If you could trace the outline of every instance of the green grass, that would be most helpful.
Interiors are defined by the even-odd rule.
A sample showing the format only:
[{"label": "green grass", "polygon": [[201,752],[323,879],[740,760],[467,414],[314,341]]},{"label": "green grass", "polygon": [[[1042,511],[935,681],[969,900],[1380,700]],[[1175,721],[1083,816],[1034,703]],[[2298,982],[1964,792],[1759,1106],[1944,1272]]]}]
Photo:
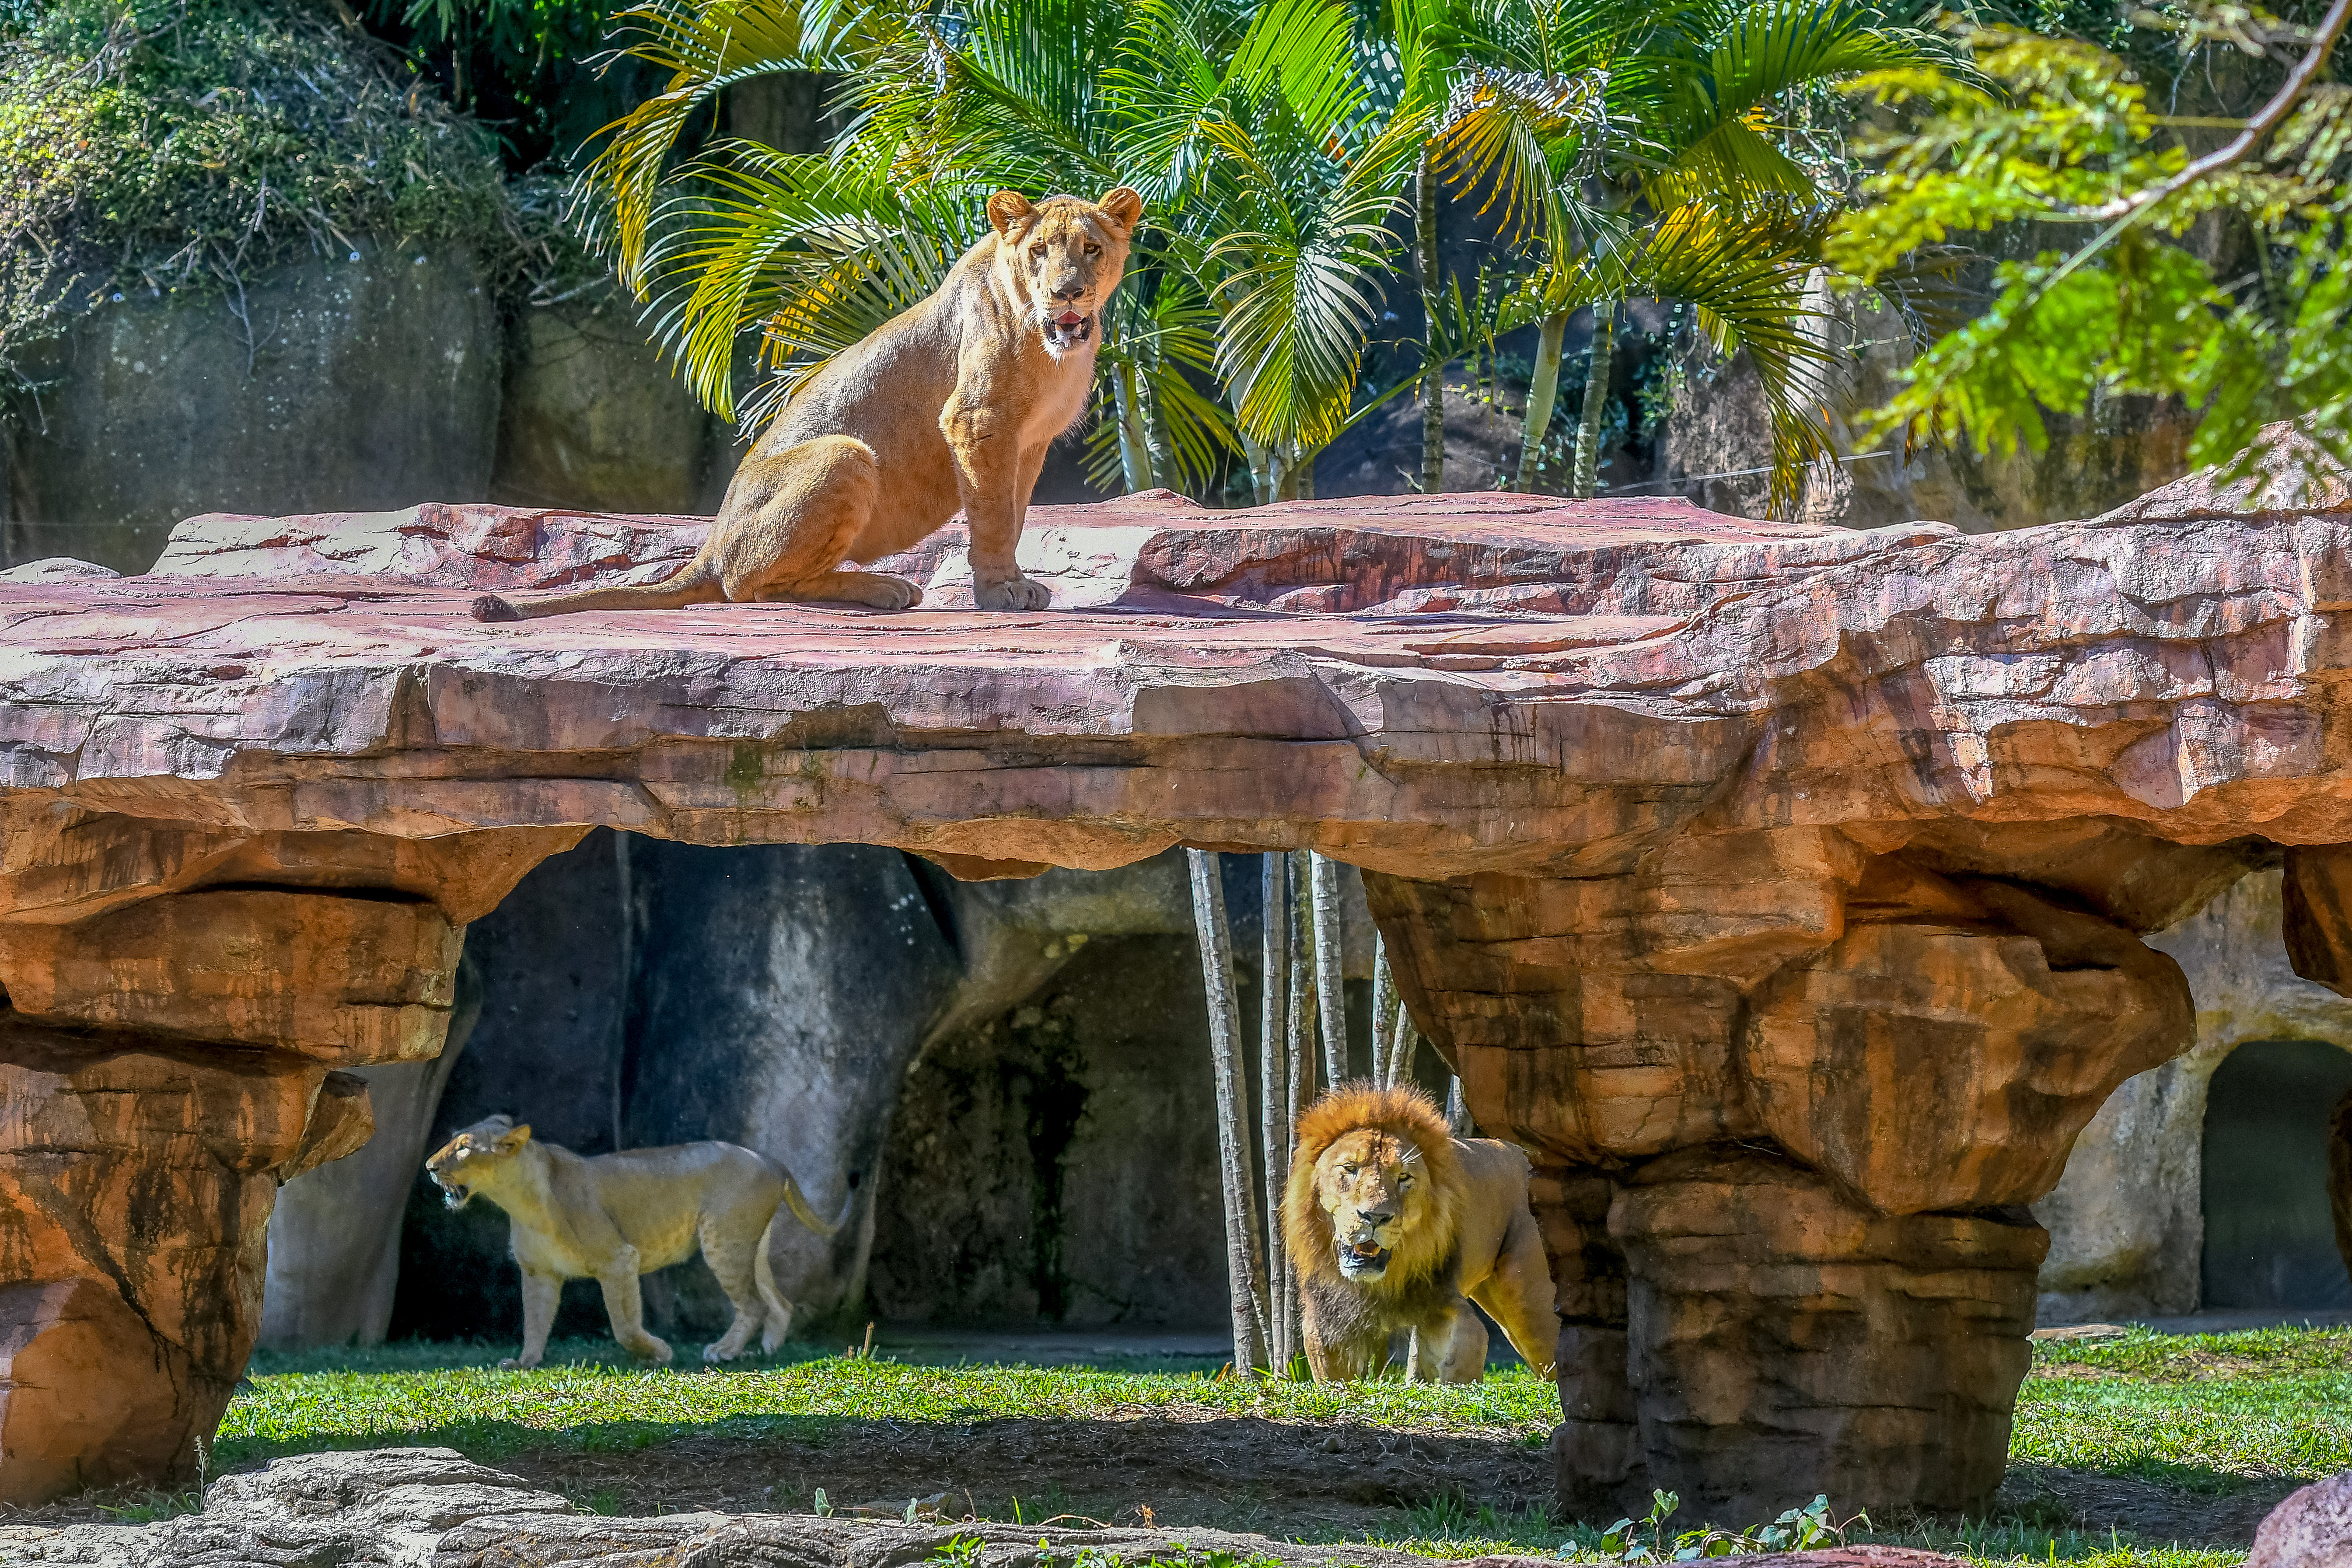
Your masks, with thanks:
[{"label": "green grass", "polygon": [[495,1351],[460,1349],[455,1356],[405,1348],[348,1357],[364,1369],[279,1371],[261,1358],[224,1420],[215,1453],[223,1468],[316,1448],[432,1443],[456,1447],[478,1459],[557,1445],[593,1450],[634,1449],[691,1431],[818,1438],[830,1425],[851,1420],[960,1423],[1013,1416],[1082,1418],[1189,1414],[1248,1415],[1286,1421],[1348,1419],[1402,1428],[1508,1433],[1532,1445],[1543,1443],[1559,1415],[1553,1387],[1516,1367],[1476,1384],[1282,1383],[1179,1373],[987,1365],[934,1367],[826,1354],[730,1369],[646,1370],[618,1363],[605,1347],[558,1346],[546,1365],[530,1372],[497,1370]]},{"label": "green grass", "polygon": [[[505,1347],[402,1344],[372,1351],[257,1356],[250,1383],[233,1402],[215,1454],[218,1468],[242,1468],[278,1455],[329,1447],[440,1443],[488,1462],[528,1449],[628,1452],[688,1435],[782,1436],[815,1442],[843,1423],[875,1420],[957,1424],[1007,1417],[1246,1415],[1284,1421],[1348,1420],[1408,1430],[1491,1434],[1538,1446],[1559,1417],[1553,1389],[1516,1366],[1467,1387],[1383,1382],[1338,1386],[1235,1379],[1161,1361],[1095,1368],[973,1364],[927,1366],[802,1347],[717,1372],[694,1364],[648,1371],[625,1361],[607,1341],[552,1346],[549,1365],[530,1373],[496,1369]],[[2138,1330],[2113,1342],[2040,1344],[2019,1404],[2011,1459],[2143,1481],[2200,1497],[2273,1489],[2352,1468],[2352,1330],[2267,1330],[2220,1335],[2168,1336]],[[1985,1565],[2061,1563],[2079,1568],[2228,1568],[2242,1555],[2069,1528],[2060,1520],[2011,1517],[1968,1523],[1887,1521],[1862,1538],[1938,1549]],[[1525,1551],[1577,1562],[1602,1562],[1593,1531],[1537,1513],[1506,1515],[1449,1497],[1400,1515],[1390,1544],[1444,1558]]]},{"label": "green grass", "polygon": [[2352,1330],[2270,1330],[2183,1337],[2135,1330],[2122,1339],[2096,1343],[2036,1346],[2035,1366],[2019,1399],[2011,1459],[2096,1471],[2187,1490],[2223,1495],[2284,1477],[2309,1480],[2352,1468]]}]

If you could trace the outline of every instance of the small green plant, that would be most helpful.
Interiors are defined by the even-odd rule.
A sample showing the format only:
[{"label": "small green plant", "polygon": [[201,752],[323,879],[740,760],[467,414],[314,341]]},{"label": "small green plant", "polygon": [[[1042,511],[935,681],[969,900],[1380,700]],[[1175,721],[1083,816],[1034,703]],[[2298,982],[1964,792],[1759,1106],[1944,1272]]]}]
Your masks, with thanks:
[{"label": "small green plant", "polygon": [[1826,1495],[1818,1495],[1809,1505],[1786,1510],[1773,1521],[1744,1532],[1706,1526],[1668,1536],[1667,1522],[1679,1509],[1681,1500],[1675,1492],[1654,1489],[1650,1512],[1642,1519],[1622,1518],[1602,1534],[1603,1560],[1630,1565],[1706,1560],[1757,1552],[1790,1552],[1844,1544],[1846,1530],[1857,1523],[1868,1527],[1866,1514],[1839,1523],[1832,1518]]},{"label": "small green plant", "polygon": [[831,1517],[834,1511],[825,1489],[822,1486],[814,1489],[813,1499],[813,1510],[818,1517]]},{"label": "small green plant", "polygon": [[982,1537],[960,1534],[936,1548],[928,1561],[932,1563],[944,1564],[951,1568],[980,1568],[985,1543]]}]

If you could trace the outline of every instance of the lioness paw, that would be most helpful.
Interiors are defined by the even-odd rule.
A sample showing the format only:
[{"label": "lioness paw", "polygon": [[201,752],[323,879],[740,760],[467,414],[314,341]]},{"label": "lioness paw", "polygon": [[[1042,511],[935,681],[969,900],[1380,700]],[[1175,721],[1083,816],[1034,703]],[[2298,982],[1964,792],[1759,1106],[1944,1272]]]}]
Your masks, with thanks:
[{"label": "lioness paw", "polygon": [[1050,605],[1050,592],[1045,585],[1024,576],[1016,575],[1010,578],[990,582],[975,581],[974,596],[976,606],[984,610],[1023,611],[1042,610]]}]

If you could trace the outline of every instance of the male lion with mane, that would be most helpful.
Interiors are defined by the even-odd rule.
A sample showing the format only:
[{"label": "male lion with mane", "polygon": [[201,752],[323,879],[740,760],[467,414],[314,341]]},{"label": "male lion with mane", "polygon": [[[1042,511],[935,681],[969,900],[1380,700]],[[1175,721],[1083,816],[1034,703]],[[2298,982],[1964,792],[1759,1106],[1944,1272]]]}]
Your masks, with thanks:
[{"label": "male lion with mane", "polygon": [[477,620],[505,621],[578,611],[670,608],[711,602],[845,600],[893,611],[918,604],[921,589],[900,576],[843,569],[910,548],[961,510],[968,526],[975,604],[983,610],[1038,610],[1048,605],[1048,589],[1020,573],[1014,552],[1048,446],[1082,415],[1093,378],[1101,312],[1119,282],[1142,205],[1139,193],[1121,185],[1094,202],[1056,195],[1034,205],[1018,191],[997,191],[986,206],[992,230],[961,258],[939,289],[836,357],[794,393],[739,468],[702,547],[682,570],[658,585],[593,587],[520,600],[486,594],[471,605]]},{"label": "male lion with mane", "polygon": [[782,1206],[821,1238],[836,1235],[849,1210],[829,1224],[815,1215],[793,1178],[757,1152],[716,1140],[589,1157],[532,1139],[530,1128],[499,1114],[461,1131],[426,1161],[426,1171],[452,1209],[462,1208],[478,1193],[509,1216],[511,1250],[521,1272],[525,1337],[521,1355],[500,1364],[533,1368],[541,1363],[565,1279],[593,1278],[602,1289],[614,1339],[635,1356],[667,1364],[671,1347],[643,1327],[639,1275],[701,1254],[735,1310],[730,1328],[702,1352],[706,1363],[728,1362],[742,1352],[755,1331],[765,1351],[775,1351],[789,1331],[793,1306],[779,1293],[768,1257],[773,1225]]},{"label": "male lion with mane", "polygon": [[1386,1362],[1391,1333],[1414,1331],[1409,1378],[1466,1384],[1482,1378],[1489,1337],[1471,1301],[1492,1314],[1521,1357],[1542,1376],[1552,1375],[1558,1331],[1549,1261],[1528,1205],[1529,1162],[1518,1149],[1499,1141],[1454,1139],[1437,1105],[1419,1089],[1355,1083],[1331,1089],[1304,1112],[1282,1208],[1285,1241],[1301,1278],[1305,1354],[1318,1382],[1376,1376]]}]

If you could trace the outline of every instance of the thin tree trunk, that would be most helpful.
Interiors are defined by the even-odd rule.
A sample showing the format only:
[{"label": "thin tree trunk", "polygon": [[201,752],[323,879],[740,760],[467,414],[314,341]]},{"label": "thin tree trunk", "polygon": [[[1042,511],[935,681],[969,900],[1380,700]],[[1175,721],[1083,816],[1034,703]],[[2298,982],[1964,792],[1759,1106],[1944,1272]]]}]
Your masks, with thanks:
[{"label": "thin tree trunk", "polygon": [[1391,1031],[1396,1001],[1394,980],[1382,935],[1375,929],[1372,1010],[1373,1079],[1380,1087],[1391,1087],[1398,1081],[1394,1069],[1394,1053]]},{"label": "thin tree trunk", "polygon": [[1416,246],[1420,289],[1424,315],[1424,368],[1422,386],[1423,446],[1421,489],[1427,495],[1443,491],[1444,455],[1443,362],[1439,359],[1440,313],[1437,179],[1428,151],[1424,149],[1417,171]]},{"label": "thin tree trunk", "polygon": [[1595,304],[1591,349],[1574,459],[1571,491],[1576,498],[1590,499],[1596,493],[1600,440],[1609,398],[1609,388],[1613,355],[1613,332],[1618,306],[1615,300],[1603,300]]},{"label": "thin tree trunk", "polygon": [[1541,447],[1549,427],[1556,405],[1563,342],[1570,317],[1565,312],[1545,318],[1541,323],[1523,429],[1523,442],[1514,489],[1523,493],[1533,491]]},{"label": "thin tree trunk", "polygon": [[1128,494],[1153,488],[1159,483],[1153,471],[1144,411],[1133,363],[1127,360],[1117,366],[1113,380],[1123,477]]},{"label": "thin tree trunk", "polygon": [[1402,1001],[1399,999],[1394,1006],[1391,1028],[1392,1081],[1401,1085],[1413,1081],[1415,1061],[1419,1044],[1419,1035]]},{"label": "thin tree trunk", "polygon": [[1316,984],[1327,1083],[1336,1086],[1347,1078],[1347,1041],[1344,984],[1342,973],[1341,910],[1338,865],[1319,854],[1311,855]]},{"label": "thin tree trunk", "polygon": [[1292,913],[1290,1006],[1287,1037],[1291,1054],[1290,1071],[1295,1104],[1301,1111],[1315,1098],[1317,1084],[1313,1047],[1318,1002],[1313,963],[1314,942],[1311,896],[1310,854],[1293,850],[1290,857]]},{"label": "thin tree trunk", "polygon": [[1270,1364],[1263,1317],[1262,1269],[1259,1263],[1244,1088],[1239,1046],[1234,967],[1218,858],[1210,852],[1187,850],[1193,905],[1206,993],[1218,1111],[1218,1133],[1225,1216],[1235,1372],[1244,1373]]},{"label": "thin tree trunk", "polygon": [[[1315,1026],[1315,996],[1310,959],[1312,938],[1308,853],[1296,850],[1289,854],[1289,1016],[1286,1037],[1288,1079],[1291,1092],[1289,1159],[1297,1161],[1296,1128],[1315,1096],[1314,1052],[1311,1038]],[[1303,1352],[1297,1259],[1291,1259],[1281,1309],[1294,1354]]]},{"label": "thin tree trunk", "polygon": [[1243,434],[1242,440],[1252,476],[1255,504],[1261,506],[1271,504],[1276,500],[1275,461],[1273,449]]},{"label": "thin tree trunk", "polygon": [[1261,1118],[1265,1184],[1266,1266],[1270,1351],[1276,1373],[1286,1374],[1297,1350],[1286,1303],[1295,1293],[1281,1228],[1281,1201],[1287,1182],[1295,1122],[1292,1115],[1287,1047],[1290,909],[1286,856],[1279,852],[1262,855],[1262,896]]},{"label": "thin tree trunk", "polygon": [[1456,1138],[1468,1137],[1472,1131],[1472,1123],[1466,1106],[1462,1080],[1458,1075],[1451,1078],[1446,1114],[1450,1131]]}]

